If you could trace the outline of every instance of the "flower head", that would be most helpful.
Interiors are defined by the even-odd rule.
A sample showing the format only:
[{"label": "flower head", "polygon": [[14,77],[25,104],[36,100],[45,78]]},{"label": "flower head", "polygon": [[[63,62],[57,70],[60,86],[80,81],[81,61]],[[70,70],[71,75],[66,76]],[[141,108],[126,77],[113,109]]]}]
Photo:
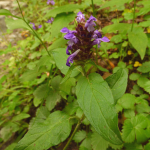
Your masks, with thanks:
[{"label": "flower head", "polygon": [[75,30],[72,31],[65,27],[60,30],[60,32],[65,33],[64,38],[64,39],[68,40],[67,45],[66,54],[71,56],[68,57],[66,65],[69,66],[71,65],[69,64],[74,62],[72,61],[79,61],[84,63],[88,60],[94,57],[92,47],[93,49],[93,45],[98,45],[98,47],[100,47],[100,43],[103,42],[109,42],[110,40],[106,37],[102,37],[102,35],[99,31],[95,29],[96,23],[93,21],[96,21],[96,18],[92,16],[85,23],[85,18],[83,14],[80,12],[78,12],[77,17],[76,19],[78,23]]},{"label": "flower head", "polygon": [[42,25],[36,26],[34,23],[30,22],[31,25],[32,23],[32,27],[35,31],[36,30],[42,27]]},{"label": "flower head", "polygon": [[50,4],[53,5],[55,4],[54,0],[47,0],[47,4],[50,5]]}]

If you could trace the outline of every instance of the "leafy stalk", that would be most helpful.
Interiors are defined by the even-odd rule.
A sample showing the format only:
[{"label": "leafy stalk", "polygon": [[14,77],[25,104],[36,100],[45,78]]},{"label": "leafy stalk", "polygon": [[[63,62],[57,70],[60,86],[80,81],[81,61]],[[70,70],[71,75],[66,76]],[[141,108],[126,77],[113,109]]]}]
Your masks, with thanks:
[{"label": "leafy stalk", "polygon": [[63,150],[66,150],[73,138],[75,134],[80,126],[80,125],[84,119],[85,117],[84,113],[81,118],[78,122],[78,123],[75,128],[71,136],[68,141]]},{"label": "leafy stalk", "polygon": [[133,19],[132,23],[131,32],[132,32],[134,24],[135,18],[135,12],[136,0],[134,0],[134,6]]},{"label": "leafy stalk", "polygon": [[41,43],[44,47],[50,57],[51,57],[49,52],[48,51],[47,47],[46,46],[42,40],[34,30],[28,23],[25,19],[23,13],[22,14],[22,9],[21,8],[18,0],[16,0],[18,4],[20,12],[21,12],[22,18],[23,20],[32,31],[38,39],[39,39]]}]

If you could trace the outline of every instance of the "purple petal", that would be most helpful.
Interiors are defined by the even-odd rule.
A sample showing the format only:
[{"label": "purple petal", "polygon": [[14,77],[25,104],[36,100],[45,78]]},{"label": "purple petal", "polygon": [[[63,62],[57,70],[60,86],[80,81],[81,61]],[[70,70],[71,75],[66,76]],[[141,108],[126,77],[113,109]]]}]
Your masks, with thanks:
[{"label": "purple petal", "polygon": [[74,36],[74,34],[68,33],[64,36],[64,38],[69,40],[73,38]]},{"label": "purple petal", "polygon": [[102,34],[97,30],[95,30],[94,33],[93,37],[94,39],[98,38],[102,38]]},{"label": "purple petal", "polygon": [[54,5],[56,3],[53,1],[51,1],[51,4]]},{"label": "purple petal", "polygon": [[53,22],[54,20],[55,19],[51,17],[51,21]]},{"label": "purple petal", "polygon": [[52,23],[52,21],[50,20],[48,20],[47,23]]},{"label": "purple petal", "polygon": [[102,37],[104,38],[97,38],[100,40],[104,42],[109,42],[110,40],[106,37]]},{"label": "purple petal", "polygon": [[78,54],[80,50],[79,49],[76,51],[68,57],[66,65],[70,67],[70,63],[74,63],[73,62],[74,57]]},{"label": "purple petal", "polygon": [[87,19],[87,22],[96,21],[96,18],[91,15],[89,19],[88,21]]},{"label": "purple petal", "polygon": [[68,33],[69,31],[70,30],[66,27],[62,28],[60,31],[63,33]]},{"label": "purple petal", "polygon": [[42,25],[39,25],[38,28],[42,28]]},{"label": "purple petal", "polygon": [[66,50],[66,54],[69,55],[70,55],[69,49],[70,50],[72,50],[72,47],[68,45],[67,49]]},{"label": "purple petal", "polygon": [[79,23],[85,21],[85,17],[84,16],[81,12],[78,12],[77,17],[77,19],[76,19]]}]

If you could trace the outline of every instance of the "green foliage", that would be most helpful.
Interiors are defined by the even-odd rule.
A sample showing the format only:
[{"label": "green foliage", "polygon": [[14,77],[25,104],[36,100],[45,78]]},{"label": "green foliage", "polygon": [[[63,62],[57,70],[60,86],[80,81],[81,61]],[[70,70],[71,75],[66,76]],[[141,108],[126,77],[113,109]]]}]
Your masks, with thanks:
[{"label": "green foliage", "polygon": [[140,143],[144,142],[149,138],[146,135],[146,133],[144,129],[147,127],[148,123],[148,121],[146,117],[142,115],[138,115],[130,119],[125,120],[124,127],[123,125],[123,129],[122,132],[123,130],[122,136],[124,141],[128,143],[134,142],[136,137],[137,142]]},{"label": "green foliage", "polygon": [[[77,100],[80,106],[93,127],[94,127],[97,132],[104,138],[114,144],[118,145],[122,144],[121,138],[120,135],[117,124],[117,115],[114,108],[113,103],[114,105],[114,100],[110,89],[107,84],[106,81],[103,80],[101,76],[95,73],[89,75],[88,80],[84,77],[80,78],[77,85]],[[109,132],[109,136],[105,133]],[[112,118],[112,120],[108,119],[106,118]],[[106,112],[107,109],[107,114]],[[98,117],[98,122],[97,120]],[[107,100],[107,104],[106,102]],[[109,109],[109,113],[108,111]]]},{"label": "green foliage", "polygon": [[141,59],[143,59],[145,55],[146,49],[148,42],[148,40],[146,34],[142,32],[137,33],[131,32],[129,32],[128,37],[129,41],[132,45],[137,51],[139,53],[141,57]]},{"label": "green foliage", "polygon": [[122,97],[122,96],[125,92],[127,85],[127,80],[128,76],[126,71],[125,70],[125,69],[120,68],[117,72],[107,78],[106,79],[105,81],[107,82],[112,92],[114,99],[115,103],[116,103],[118,99]]},{"label": "green foliage", "polygon": [[55,111],[55,112],[48,116],[48,117],[44,122],[38,123],[38,122],[34,124],[27,134],[24,137],[18,144],[15,148],[14,150],[32,149],[33,150],[37,149],[41,150],[50,148],[50,147],[58,144],[64,141],[69,135],[71,131],[71,126],[69,123],[69,117],[68,115],[64,113],[59,111]]}]

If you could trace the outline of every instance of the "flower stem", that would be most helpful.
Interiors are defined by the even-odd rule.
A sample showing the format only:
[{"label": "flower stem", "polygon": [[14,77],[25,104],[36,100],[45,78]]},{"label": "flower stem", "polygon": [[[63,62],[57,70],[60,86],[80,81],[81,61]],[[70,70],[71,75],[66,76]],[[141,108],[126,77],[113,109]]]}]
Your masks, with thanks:
[{"label": "flower stem", "polygon": [[20,12],[21,12],[22,18],[23,20],[32,31],[35,35],[40,41],[41,43],[44,47],[50,57],[51,57],[49,52],[48,51],[48,50],[46,46],[42,40],[34,30],[33,28],[32,30],[32,28],[25,19],[23,13],[22,14],[22,9],[21,8],[18,0],[16,0],[18,4]]},{"label": "flower stem", "polygon": [[134,0],[134,6],[133,19],[132,23],[131,32],[132,32],[134,24],[135,18],[135,12],[136,0]]},{"label": "flower stem", "polygon": [[94,4],[93,0],[91,0],[93,11],[93,16],[96,17],[95,9],[94,8]]},{"label": "flower stem", "polygon": [[80,125],[84,119],[85,117],[84,113],[81,118],[78,122],[78,123],[75,128],[71,136],[68,141],[63,150],[67,150],[67,148],[72,140],[72,139],[80,126]]},{"label": "flower stem", "polygon": [[98,64],[98,48],[96,44],[96,64]]}]

